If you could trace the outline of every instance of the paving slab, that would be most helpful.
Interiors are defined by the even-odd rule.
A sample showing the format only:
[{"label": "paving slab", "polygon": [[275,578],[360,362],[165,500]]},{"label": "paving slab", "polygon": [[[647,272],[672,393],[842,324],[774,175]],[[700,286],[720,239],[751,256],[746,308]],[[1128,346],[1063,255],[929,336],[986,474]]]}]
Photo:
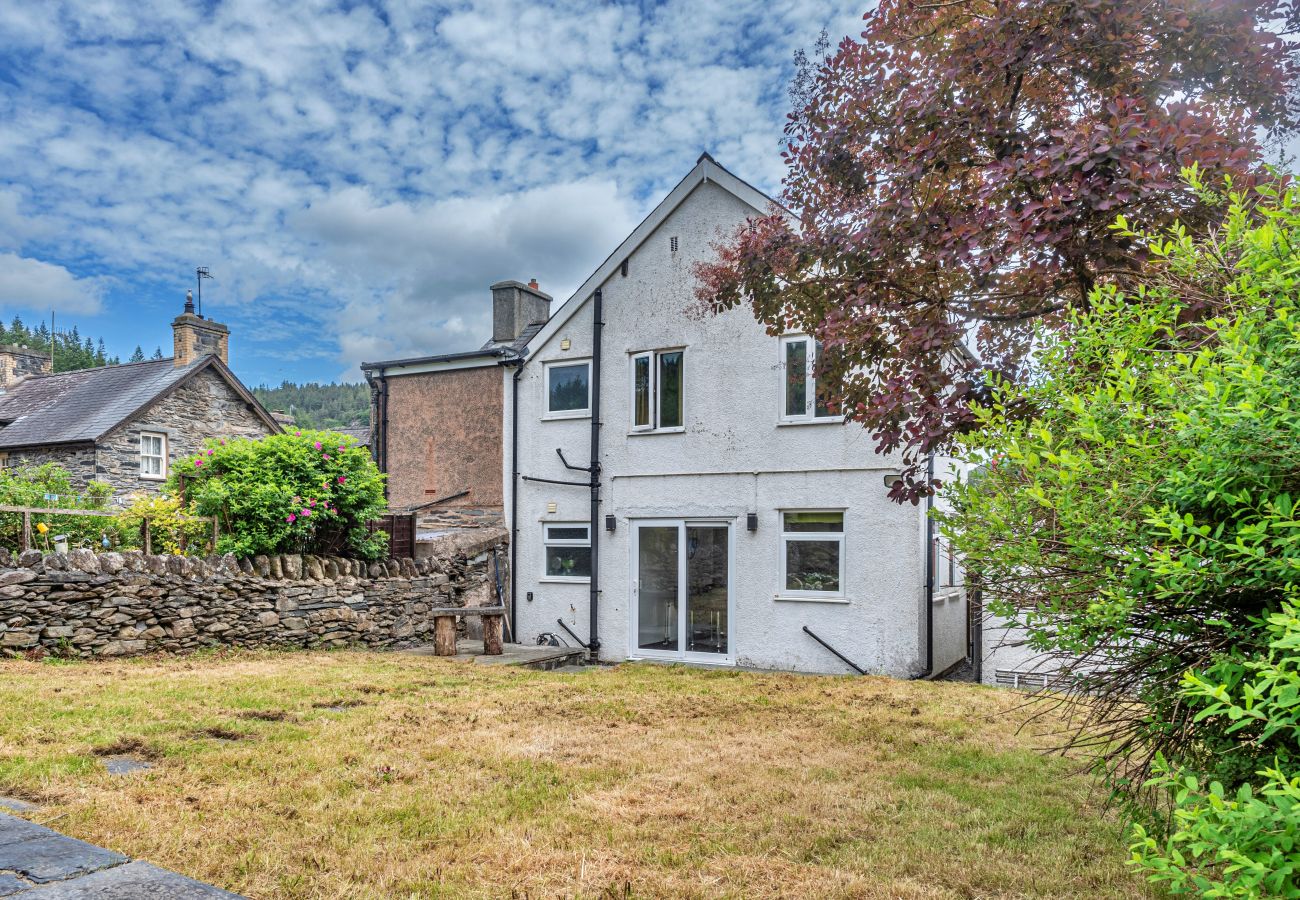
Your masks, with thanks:
[{"label": "paving slab", "polygon": [[205,900],[237,900],[240,896],[157,867],[142,861],[136,861],[69,881],[42,886],[18,895],[18,900],[113,900]]},{"label": "paving slab", "polygon": [[57,833],[50,832],[46,835],[36,835],[10,843],[0,843],[0,871],[12,872],[37,884],[70,878],[127,862],[127,857]]},{"label": "paving slab", "polygon": [[16,812],[31,812],[38,809],[38,805],[20,799],[4,796],[0,796],[0,809],[4,809]]},{"label": "paving slab", "polygon": [[61,834],[38,824],[0,812],[0,897],[22,900],[143,900],[147,898],[174,898],[178,900],[209,900],[213,898],[240,898],[234,894],[157,867]]}]

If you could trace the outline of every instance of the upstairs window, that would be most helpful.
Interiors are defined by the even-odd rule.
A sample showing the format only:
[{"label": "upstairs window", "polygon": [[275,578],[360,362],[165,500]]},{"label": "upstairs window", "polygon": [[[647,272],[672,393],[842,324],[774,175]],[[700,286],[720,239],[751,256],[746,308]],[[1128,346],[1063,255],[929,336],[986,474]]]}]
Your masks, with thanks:
[{"label": "upstairs window", "polygon": [[545,577],[551,580],[561,579],[565,580],[588,581],[591,575],[591,555],[590,526],[586,523],[544,523]]},{"label": "upstairs window", "polygon": [[545,365],[546,418],[578,418],[590,416],[591,360],[574,362],[552,363]]},{"label": "upstairs window", "polygon": [[781,338],[781,366],[783,381],[781,420],[787,422],[841,421],[843,417],[830,407],[834,384],[827,375],[818,373],[818,364],[821,353],[821,345],[809,336],[801,335]]},{"label": "upstairs window", "polygon": [[636,353],[631,357],[632,397],[633,431],[670,430],[684,428],[684,351],[680,349]]},{"label": "upstairs window", "polygon": [[154,480],[164,480],[167,475],[167,447],[165,434],[144,432],[140,436],[140,478]]}]

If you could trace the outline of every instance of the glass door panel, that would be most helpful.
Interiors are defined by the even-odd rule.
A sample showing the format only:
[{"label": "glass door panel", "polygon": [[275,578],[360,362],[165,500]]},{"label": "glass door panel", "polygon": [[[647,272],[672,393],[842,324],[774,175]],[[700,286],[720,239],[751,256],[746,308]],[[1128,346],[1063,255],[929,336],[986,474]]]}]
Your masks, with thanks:
[{"label": "glass door panel", "polygon": [[687,609],[684,640],[686,653],[728,654],[729,546],[729,528],[725,524],[686,525],[686,551]]},{"label": "glass door panel", "polygon": [[638,576],[637,647],[643,650],[675,652],[679,651],[679,559],[680,527],[673,525],[638,526],[637,569]]}]

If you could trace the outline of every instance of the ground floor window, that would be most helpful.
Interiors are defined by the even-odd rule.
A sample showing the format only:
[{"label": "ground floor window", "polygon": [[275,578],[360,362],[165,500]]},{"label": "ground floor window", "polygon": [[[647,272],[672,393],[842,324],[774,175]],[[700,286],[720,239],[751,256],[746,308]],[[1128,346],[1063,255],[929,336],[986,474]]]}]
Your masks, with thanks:
[{"label": "ground floor window", "polygon": [[167,474],[166,457],[166,435],[159,433],[146,433],[140,435],[140,474],[142,478],[158,480],[165,479]]},{"label": "ground floor window", "polygon": [[545,577],[555,579],[589,580],[591,575],[591,552],[590,527],[588,523],[546,523],[544,527]]},{"label": "ground floor window", "polygon": [[843,598],[844,562],[844,511],[835,511],[786,511],[782,513],[781,557],[783,594],[787,596],[817,598]]}]

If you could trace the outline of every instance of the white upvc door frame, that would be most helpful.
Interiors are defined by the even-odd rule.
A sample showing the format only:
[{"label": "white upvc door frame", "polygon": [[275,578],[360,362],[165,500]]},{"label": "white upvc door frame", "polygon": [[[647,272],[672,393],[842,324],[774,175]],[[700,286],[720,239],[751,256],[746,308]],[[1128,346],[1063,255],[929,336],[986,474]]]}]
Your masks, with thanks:
[{"label": "white upvc door frame", "polygon": [[[736,520],[731,517],[692,517],[688,518],[641,518],[628,521],[632,534],[630,560],[630,578],[631,592],[628,654],[630,659],[653,659],[717,665],[735,665],[735,623]],[[725,527],[727,532],[728,571],[727,576],[727,649],[726,654],[687,652],[687,611],[689,606],[687,568],[686,529],[694,526],[707,527]],[[678,534],[677,571],[678,598],[677,611],[677,641],[679,649],[674,651],[639,648],[640,608],[640,560],[641,528],[646,527],[667,527],[676,526]]]}]

